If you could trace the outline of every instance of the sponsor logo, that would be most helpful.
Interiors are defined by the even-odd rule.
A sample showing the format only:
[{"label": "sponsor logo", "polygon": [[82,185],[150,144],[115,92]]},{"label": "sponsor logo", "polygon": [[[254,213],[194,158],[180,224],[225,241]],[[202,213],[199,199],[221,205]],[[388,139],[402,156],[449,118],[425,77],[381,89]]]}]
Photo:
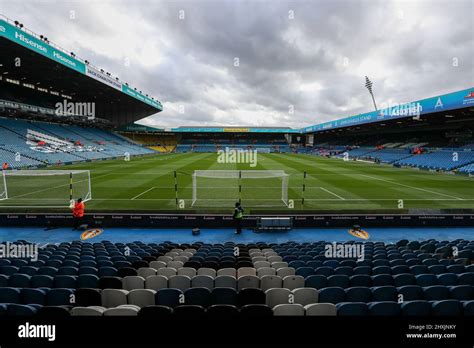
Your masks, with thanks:
[{"label": "sponsor logo", "polygon": [[36,42],[31,40],[21,33],[16,31],[15,32],[15,39],[17,39],[26,44],[45,53],[49,52],[48,51],[46,47]]},{"label": "sponsor logo", "polygon": [[101,229],[89,229],[82,233],[80,237],[82,241],[87,240],[93,238],[101,234],[102,234],[103,230]]},{"label": "sponsor logo", "polygon": [[6,28],[5,27],[0,25],[0,32],[6,32]]},{"label": "sponsor logo", "polygon": [[351,235],[356,237],[362,239],[366,240],[369,239],[369,233],[361,229],[355,229],[353,228],[348,231]]},{"label": "sponsor logo", "polygon": [[40,325],[30,324],[27,322],[23,325],[19,325],[18,330],[18,338],[46,338],[50,341],[55,341],[56,333],[56,325]]},{"label": "sponsor logo", "polygon": [[474,91],[470,91],[463,99],[463,105],[465,105],[474,104]]}]

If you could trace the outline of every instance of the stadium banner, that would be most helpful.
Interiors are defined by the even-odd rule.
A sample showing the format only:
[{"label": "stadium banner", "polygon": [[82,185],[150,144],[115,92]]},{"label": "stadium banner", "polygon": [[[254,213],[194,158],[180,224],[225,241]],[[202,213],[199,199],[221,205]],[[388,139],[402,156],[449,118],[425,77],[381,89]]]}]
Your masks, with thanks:
[{"label": "stadium banner", "polygon": [[300,129],[282,128],[232,128],[228,127],[224,128],[218,127],[208,127],[210,128],[202,127],[180,127],[178,128],[172,128],[171,131],[181,133],[185,132],[186,133],[220,133],[224,132],[251,133],[300,133]]},{"label": "stadium banner", "polygon": [[136,91],[121,83],[89,66],[77,59],[57,49],[45,42],[8,22],[4,19],[0,19],[0,36],[29,49],[50,59],[65,66],[101,82],[113,88],[118,90],[162,111],[163,107],[160,103]]},{"label": "stadium banner", "polygon": [[0,35],[35,52],[47,57],[78,72],[85,73],[85,64],[74,58],[69,56],[53,47],[20,29],[0,18]]},{"label": "stadium banner", "polygon": [[393,119],[412,117],[416,117],[421,115],[464,108],[474,106],[474,87],[455,92],[449,94],[441,95],[407,103],[394,105],[390,107],[379,110],[324,123],[303,128],[301,132],[305,133],[322,131],[339,128],[376,122],[387,121]]},{"label": "stadium banner", "polygon": [[122,92],[131,96],[143,102],[160,110],[164,110],[161,104],[154,100],[150,98],[145,96],[124,84],[122,84]]},{"label": "stadium banner", "polygon": [[87,64],[85,74],[90,77],[111,87],[120,91],[122,90],[122,83],[119,82],[113,78],[101,72],[93,67]]}]

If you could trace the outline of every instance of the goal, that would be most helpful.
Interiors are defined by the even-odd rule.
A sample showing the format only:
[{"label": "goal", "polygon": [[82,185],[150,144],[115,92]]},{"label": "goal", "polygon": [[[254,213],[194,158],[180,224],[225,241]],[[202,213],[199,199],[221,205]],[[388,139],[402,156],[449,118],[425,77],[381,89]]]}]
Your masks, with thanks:
[{"label": "goal", "polygon": [[263,207],[288,206],[288,185],[289,175],[282,170],[195,170],[192,176],[192,206],[197,207],[229,207],[234,205],[238,201],[247,207]]},{"label": "goal", "polygon": [[48,207],[67,207],[72,199],[76,200],[81,197],[85,202],[92,199],[90,174],[90,170],[14,170],[12,171],[3,171],[0,180],[0,206],[31,207],[37,206]]}]

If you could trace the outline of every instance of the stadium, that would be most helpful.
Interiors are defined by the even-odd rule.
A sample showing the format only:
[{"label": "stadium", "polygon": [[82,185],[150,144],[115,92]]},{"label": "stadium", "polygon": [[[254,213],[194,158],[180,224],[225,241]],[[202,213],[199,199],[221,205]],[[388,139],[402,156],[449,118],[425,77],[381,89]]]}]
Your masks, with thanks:
[{"label": "stadium", "polygon": [[[58,335],[48,341],[86,344],[95,336],[100,343],[135,343],[133,330],[153,330],[155,324],[180,336],[179,325],[189,325],[189,338],[208,328],[225,331],[243,325],[259,325],[265,320],[278,331],[306,324],[319,325],[318,340],[347,343],[412,343],[437,344],[472,344],[471,324],[474,313],[474,90],[472,61],[463,69],[469,83],[448,91],[426,84],[423,94],[407,92],[411,99],[395,103],[390,95],[378,108],[375,99],[377,85],[366,75],[358,76],[366,99],[357,107],[334,110],[327,119],[305,115],[301,122],[292,117],[256,123],[252,115],[210,122],[193,109],[196,116],[180,113],[176,105],[160,98],[170,79],[153,76],[150,93],[138,85],[150,77],[137,71],[134,85],[64,48],[42,33],[43,29],[15,19],[17,14],[0,14],[0,240],[0,320],[5,332],[1,344],[34,344],[28,322],[54,324]],[[250,336],[257,344],[279,342],[278,337],[266,338],[256,332],[237,339],[240,343]],[[181,3],[185,11],[165,2],[166,11],[193,13],[190,3]],[[359,320],[374,329],[363,338],[354,324]],[[348,336],[336,338],[327,333],[338,325]],[[76,325],[88,325],[90,337],[82,337]],[[165,68],[171,75],[182,76],[174,66]],[[341,98],[353,105],[354,97],[340,94]],[[423,340],[409,335],[422,332]],[[217,109],[223,100],[212,99]],[[424,327],[408,328],[423,321]],[[98,46],[92,55],[102,56]],[[113,336],[123,330],[124,337]]]}]

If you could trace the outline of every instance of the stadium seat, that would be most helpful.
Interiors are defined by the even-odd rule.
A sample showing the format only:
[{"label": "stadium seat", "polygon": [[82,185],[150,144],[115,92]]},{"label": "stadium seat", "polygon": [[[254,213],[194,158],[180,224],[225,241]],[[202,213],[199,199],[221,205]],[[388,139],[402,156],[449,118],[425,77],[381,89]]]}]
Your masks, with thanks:
[{"label": "stadium seat", "polygon": [[279,304],[274,307],[273,310],[275,316],[304,316],[305,314],[305,309],[302,305],[298,304]]},{"label": "stadium seat", "polygon": [[236,288],[217,287],[212,290],[210,298],[211,300],[211,304],[214,305],[233,305],[233,306],[237,305],[237,293],[235,289]]},{"label": "stadium seat", "polygon": [[304,306],[305,310],[306,316],[336,316],[337,314],[337,308],[335,304],[329,303],[315,303],[317,304],[312,304]]},{"label": "stadium seat", "polygon": [[128,303],[127,300],[128,291],[127,290],[119,289],[103,289],[101,293],[101,305],[106,308],[111,308],[120,306]]},{"label": "stadium seat", "polygon": [[368,307],[366,303],[360,302],[344,302],[336,305],[337,311],[337,316],[367,316],[369,313]]},{"label": "stadium seat", "polygon": [[155,304],[169,307],[174,308],[179,305],[183,303],[184,303],[184,293],[180,290],[178,289],[166,288],[165,289],[161,289],[156,292],[155,297]]},{"label": "stadium seat", "polygon": [[[274,314],[273,310],[269,307],[264,304],[248,304],[243,306],[240,310],[240,313],[242,318],[253,318],[272,317]],[[250,290],[252,289],[247,289]]]},{"label": "stadium seat", "polygon": [[432,315],[437,316],[459,316],[463,314],[464,310],[463,306],[461,302],[456,300],[442,300],[440,301],[436,301],[432,302],[432,309],[431,311]]},{"label": "stadium seat", "polygon": [[141,308],[148,306],[152,306],[155,305],[155,296],[156,292],[155,290],[147,289],[132,289],[127,295],[127,303],[130,304],[135,305]]},{"label": "stadium seat", "polygon": [[328,287],[321,289],[319,292],[319,302],[322,303],[330,303],[335,304],[346,301],[345,300],[345,292],[343,288],[339,287]]},{"label": "stadium seat", "polygon": [[237,299],[237,301],[238,307],[242,307],[246,305],[253,304],[265,304],[265,300],[266,300],[265,294],[262,290],[255,288],[244,288],[238,292]]},{"label": "stadium seat", "polygon": [[368,304],[368,308],[370,315],[381,316],[396,316],[400,315],[401,310],[399,304],[396,302],[388,301],[385,301],[381,302],[372,302]]}]

